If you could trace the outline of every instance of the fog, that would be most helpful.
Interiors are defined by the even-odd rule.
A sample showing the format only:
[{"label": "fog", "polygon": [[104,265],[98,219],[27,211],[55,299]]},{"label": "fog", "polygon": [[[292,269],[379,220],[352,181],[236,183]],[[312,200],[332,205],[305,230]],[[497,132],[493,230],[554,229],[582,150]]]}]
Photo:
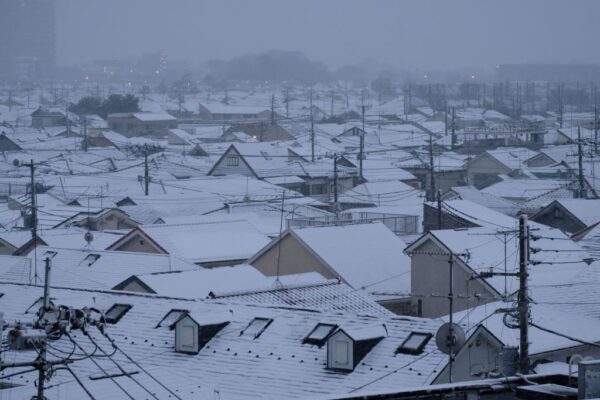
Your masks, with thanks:
[{"label": "fog", "polygon": [[171,60],[207,61],[214,58],[227,59],[249,53],[261,52],[273,49],[301,51],[312,60],[321,61],[334,68],[370,59],[404,68],[435,68],[442,69],[470,66],[491,67],[499,63],[596,63],[600,61],[600,53],[594,51],[600,28],[595,19],[600,13],[600,2],[592,0],[511,0],[497,1],[463,0],[368,1],[362,0],[287,0],[214,0],[210,1],[188,0],[57,0],[56,18],[57,63],[62,66],[86,64],[94,60],[136,57],[144,53],[163,49]]}]

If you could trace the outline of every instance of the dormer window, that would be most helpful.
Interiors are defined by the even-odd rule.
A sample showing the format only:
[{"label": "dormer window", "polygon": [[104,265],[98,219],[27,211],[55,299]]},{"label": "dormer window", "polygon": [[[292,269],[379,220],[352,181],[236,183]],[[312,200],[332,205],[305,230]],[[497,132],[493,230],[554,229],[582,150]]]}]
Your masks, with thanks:
[{"label": "dormer window", "polygon": [[159,322],[155,328],[164,327],[169,327],[169,329],[173,329],[178,320],[180,319],[189,312],[188,310],[178,309],[171,309]]},{"label": "dormer window", "polygon": [[115,324],[133,307],[128,304],[115,304],[109,308],[105,313],[104,317],[106,322],[111,324]]},{"label": "dormer window", "polygon": [[304,338],[303,343],[311,344],[319,346],[319,347],[324,345],[326,341],[329,336],[337,327],[337,325],[320,323],[314,327],[314,329]]},{"label": "dormer window", "polygon": [[244,330],[240,332],[240,335],[249,336],[253,337],[253,339],[257,339],[266,329],[272,322],[274,320],[270,319],[257,317],[252,320]]},{"label": "dormer window", "polygon": [[227,318],[212,316],[204,318],[202,316],[186,313],[175,323],[175,348],[176,352],[192,354],[196,354],[230,322]]},{"label": "dormer window", "polygon": [[402,343],[396,350],[395,354],[401,353],[414,355],[422,353],[424,348],[433,335],[431,333],[427,333],[411,332],[409,336]]},{"label": "dormer window", "polygon": [[84,264],[87,264],[88,267],[92,266],[100,257],[100,255],[98,254],[91,253],[86,256],[83,261]]},{"label": "dormer window", "polygon": [[332,334],[326,339],[327,345],[327,369],[345,371],[352,371],[360,362],[383,338],[387,336],[387,332],[383,324],[378,326],[355,329],[340,328]]}]

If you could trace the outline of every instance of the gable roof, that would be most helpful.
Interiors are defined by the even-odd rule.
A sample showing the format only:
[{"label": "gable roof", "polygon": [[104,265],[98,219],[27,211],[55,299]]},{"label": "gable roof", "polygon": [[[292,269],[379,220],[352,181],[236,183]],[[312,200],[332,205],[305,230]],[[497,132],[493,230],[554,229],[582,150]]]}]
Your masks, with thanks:
[{"label": "gable roof", "polygon": [[[403,252],[404,242],[381,223],[319,227],[297,228],[288,229],[282,236],[281,241],[288,235],[292,235],[337,276],[354,288],[362,288],[368,284],[368,293],[391,291],[408,293],[410,289],[410,260]],[[251,264],[268,250],[277,245],[279,239],[275,239],[247,262]]]}]

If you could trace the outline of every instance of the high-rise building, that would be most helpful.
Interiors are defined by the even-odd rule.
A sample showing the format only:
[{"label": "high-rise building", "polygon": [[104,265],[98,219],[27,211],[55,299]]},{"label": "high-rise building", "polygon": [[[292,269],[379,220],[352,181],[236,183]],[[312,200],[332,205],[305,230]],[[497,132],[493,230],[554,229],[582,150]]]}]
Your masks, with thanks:
[{"label": "high-rise building", "polygon": [[0,79],[7,80],[22,80],[42,79],[52,77],[56,64],[55,31],[55,0],[0,0]]}]

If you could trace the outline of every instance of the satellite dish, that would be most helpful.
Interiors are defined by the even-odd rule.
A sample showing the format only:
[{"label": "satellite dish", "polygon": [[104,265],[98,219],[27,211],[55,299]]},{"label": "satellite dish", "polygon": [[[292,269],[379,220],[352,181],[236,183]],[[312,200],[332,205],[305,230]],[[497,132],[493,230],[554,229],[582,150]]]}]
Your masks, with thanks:
[{"label": "satellite dish", "polygon": [[84,234],[84,239],[88,244],[92,242],[94,238],[93,234],[89,231]]},{"label": "satellite dish", "polygon": [[[458,324],[446,322],[439,329],[436,334],[436,343],[439,350],[446,354],[450,354],[450,345],[451,343],[455,354],[459,348],[463,346],[466,340],[465,332]],[[451,325],[452,327],[452,336],[450,337]]]},{"label": "satellite dish", "polygon": [[20,167],[22,163],[21,160],[17,159],[14,159],[12,163],[14,167]]}]

